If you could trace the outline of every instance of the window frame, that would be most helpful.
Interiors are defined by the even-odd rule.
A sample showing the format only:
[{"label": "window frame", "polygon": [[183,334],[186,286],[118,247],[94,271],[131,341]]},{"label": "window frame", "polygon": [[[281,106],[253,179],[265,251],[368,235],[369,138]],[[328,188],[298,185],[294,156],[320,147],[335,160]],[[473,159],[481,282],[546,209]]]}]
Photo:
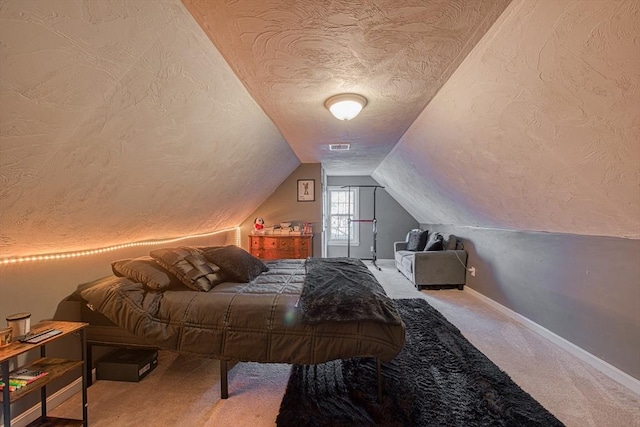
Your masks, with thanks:
[{"label": "window frame", "polygon": [[[351,201],[353,208],[352,220],[359,219],[359,188],[355,187],[350,188],[341,186],[327,186],[327,211],[328,245],[333,246],[347,246],[349,240],[345,239],[336,239],[332,238],[333,234],[332,223],[332,216],[348,216],[345,214],[333,214],[331,210],[331,197],[334,192],[352,192]],[[350,239],[351,246],[359,246],[360,242],[360,230],[359,223],[351,221],[352,232]]]}]

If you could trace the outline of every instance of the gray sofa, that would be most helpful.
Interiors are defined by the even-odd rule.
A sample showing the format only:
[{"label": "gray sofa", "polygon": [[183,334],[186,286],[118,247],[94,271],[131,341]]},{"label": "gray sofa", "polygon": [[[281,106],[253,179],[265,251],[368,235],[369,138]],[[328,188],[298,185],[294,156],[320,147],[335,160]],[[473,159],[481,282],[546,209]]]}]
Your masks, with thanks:
[{"label": "gray sofa", "polygon": [[407,250],[409,242],[409,233],[405,241],[394,243],[394,255],[396,268],[405,276],[414,283],[417,288],[424,287],[438,288],[447,287],[456,287],[461,291],[466,283],[466,271],[467,253],[457,238],[453,235],[446,239],[442,236],[442,244],[437,246],[443,250],[427,250],[421,249]]}]

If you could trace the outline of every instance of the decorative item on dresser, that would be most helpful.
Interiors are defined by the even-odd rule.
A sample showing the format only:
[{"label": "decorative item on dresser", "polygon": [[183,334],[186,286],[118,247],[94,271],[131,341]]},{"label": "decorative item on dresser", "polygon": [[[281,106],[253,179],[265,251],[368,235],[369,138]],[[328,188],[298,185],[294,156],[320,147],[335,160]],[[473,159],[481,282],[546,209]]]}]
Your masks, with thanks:
[{"label": "decorative item on dresser", "polygon": [[303,259],[313,255],[312,246],[313,234],[304,234],[300,235],[249,235],[249,251],[253,256],[263,259]]}]

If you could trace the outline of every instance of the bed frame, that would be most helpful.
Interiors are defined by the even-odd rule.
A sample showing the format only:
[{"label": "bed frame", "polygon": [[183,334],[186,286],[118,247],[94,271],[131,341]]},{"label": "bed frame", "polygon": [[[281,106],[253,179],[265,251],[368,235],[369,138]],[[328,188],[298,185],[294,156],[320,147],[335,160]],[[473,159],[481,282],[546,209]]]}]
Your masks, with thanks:
[{"label": "bed frame", "polygon": [[393,304],[377,281],[360,260],[345,258],[328,260],[311,258],[302,263],[298,260],[275,260],[269,263],[269,269],[248,282],[223,282],[207,293],[184,288],[174,288],[159,292],[149,292],[145,284],[125,277],[110,276],[79,286],[72,296],[79,305],[79,320],[87,323],[88,378],[92,379],[94,347],[161,348],[220,360],[221,399],[228,399],[228,371],[235,361],[266,363],[283,363],[314,366],[328,361],[356,357],[376,357],[378,400],[382,394],[381,361],[390,360],[399,353],[404,343],[404,326]]},{"label": "bed frame", "polygon": [[[140,348],[159,349],[156,347],[151,347],[146,344],[138,344],[95,341],[87,341],[87,359],[86,368],[87,372],[88,386],[91,386],[93,382],[93,347],[96,346],[116,348]],[[229,394],[228,389],[228,377],[229,365],[232,364],[231,369],[237,362],[234,361],[219,360],[220,382],[220,390],[221,399],[228,399]],[[377,380],[377,399],[379,403],[382,399],[383,389],[381,360],[376,358]],[[316,375],[317,365],[314,365],[314,378]]]},{"label": "bed frame", "polygon": [[[155,349],[159,350],[160,348],[152,346],[111,322],[105,317],[99,313],[90,310],[82,300],[72,300],[67,302],[81,306],[74,311],[80,312],[80,320],[90,324],[86,329],[87,337],[87,359],[86,368],[87,372],[88,386],[91,386],[93,382],[94,356],[94,347],[119,348],[140,348]],[[230,360],[219,360],[220,382],[220,393],[221,399],[228,399],[229,395],[228,371],[239,362]],[[381,360],[376,357],[377,379],[377,395],[378,401],[381,401],[383,392],[383,381]],[[316,365],[314,365],[314,374],[316,369]]]}]

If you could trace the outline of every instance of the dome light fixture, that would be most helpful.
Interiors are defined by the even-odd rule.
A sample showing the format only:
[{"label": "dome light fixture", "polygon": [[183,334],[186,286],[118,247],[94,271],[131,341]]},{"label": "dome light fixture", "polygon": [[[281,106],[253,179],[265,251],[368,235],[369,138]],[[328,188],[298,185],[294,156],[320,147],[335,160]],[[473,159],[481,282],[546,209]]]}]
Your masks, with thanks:
[{"label": "dome light fixture", "polygon": [[325,106],[338,120],[351,120],[357,116],[367,103],[367,99],[360,95],[352,93],[345,93],[332,96],[325,101]]}]

